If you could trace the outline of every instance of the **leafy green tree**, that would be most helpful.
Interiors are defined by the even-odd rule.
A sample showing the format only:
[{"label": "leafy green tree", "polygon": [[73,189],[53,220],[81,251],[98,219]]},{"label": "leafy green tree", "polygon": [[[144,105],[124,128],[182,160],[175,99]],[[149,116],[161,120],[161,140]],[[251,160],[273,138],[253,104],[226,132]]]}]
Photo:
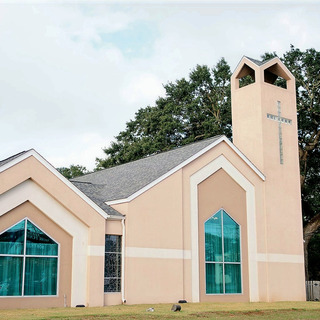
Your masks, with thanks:
[{"label": "leafy green tree", "polygon": [[65,178],[70,179],[81,176],[89,172],[86,168],[86,167],[79,165],[70,165],[70,168],[64,167],[57,168],[57,172],[58,170]]},{"label": "leafy green tree", "polygon": [[318,230],[310,240],[308,250],[308,260],[309,269],[308,271],[310,280],[311,279],[320,279],[320,270],[319,266],[320,256],[320,235],[319,228]]},{"label": "leafy green tree", "polygon": [[118,134],[109,148],[103,149],[106,154],[106,159],[97,159],[97,169],[105,168],[138,159],[153,154],[172,149],[172,148],[217,135],[223,134],[229,137],[231,136],[231,114],[230,79],[231,73],[230,68],[226,61],[222,58],[213,69],[203,66],[197,65],[195,69],[190,72],[189,79],[182,78],[173,83],[171,82],[165,85],[165,97],[158,98],[154,106],[139,109],[135,116],[134,120],[130,120],[126,125],[126,129]]}]

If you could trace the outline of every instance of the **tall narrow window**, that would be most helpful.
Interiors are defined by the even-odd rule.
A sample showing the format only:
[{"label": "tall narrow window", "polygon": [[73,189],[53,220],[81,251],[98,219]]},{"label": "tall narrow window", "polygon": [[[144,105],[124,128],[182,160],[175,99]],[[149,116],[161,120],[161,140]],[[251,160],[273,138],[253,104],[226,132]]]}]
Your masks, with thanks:
[{"label": "tall narrow window", "polygon": [[104,288],[104,292],[121,292],[121,236],[117,235],[105,235],[105,257]]},{"label": "tall narrow window", "polygon": [[206,283],[206,294],[233,294],[242,292],[241,285],[241,265],[240,242],[240,227],[222,208],[205,222],[205,261]]},{"label": "tall narrow window", "polygon": [[24,219],[0,235],[0,296],[32,296],[53,295],[57,295],[57,280],[58,258],[58,244],[32,223],[28,219]]}]

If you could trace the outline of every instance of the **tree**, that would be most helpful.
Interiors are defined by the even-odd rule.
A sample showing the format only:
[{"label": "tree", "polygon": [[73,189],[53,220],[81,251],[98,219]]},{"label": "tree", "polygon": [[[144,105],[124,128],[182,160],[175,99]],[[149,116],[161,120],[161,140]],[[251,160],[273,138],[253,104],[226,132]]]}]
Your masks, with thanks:
[{"label": "tree", "polygon": [[86,169],[86,167],[79,165],[70,165],[70,167],[69,168],[65,167],[61,167],[56,169],[66,178],[69,179],[84,175],[85,174],[90,172]]},{"label": "tree", "polygon": [[109,148],[103,149],[107,156],[106,159],[97,159],[97,169],[105,168],[138,159],[153,154],[172,149],[172,148],[217,135],[223,134],[229,137],[231,136],[231,114],[230,79],[231,73],[230,68],[223,57],[212,70],[205,66],[197,65],[195,69],[190,72],[188,80],[184,78],[173,83],[171,82],[165,85],[165,97],[158,98],[154,106],[139,109],[135,116],[134,120],[130,120],[126,125],[126,129],[119,134]]},{"label": "tree", "polygon": [[318,230],[315,234],[310,240],[308,248],[308,254],[309,268],[308,272],[310,280],[311,279],[320,279],[320,270],[319,266],[320,256],[320,235],[319,228]]}]

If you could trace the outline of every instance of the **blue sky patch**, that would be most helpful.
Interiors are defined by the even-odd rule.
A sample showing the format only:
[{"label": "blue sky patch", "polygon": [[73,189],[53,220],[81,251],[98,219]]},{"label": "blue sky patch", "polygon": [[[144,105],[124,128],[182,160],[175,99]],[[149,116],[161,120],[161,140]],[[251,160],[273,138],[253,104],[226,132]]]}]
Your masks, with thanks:
[{"label": "blue sky patch", "polygon": [[122,30],[112,33],[98,33],[102,40],[102,42],[92,44],[97,48],[102,48],[106,46],[113,45],[120,49],[122,51],[123,55],[129,58],[146,58],[152,55],[153,51],[153,46],[157,35],[157,31],[155,27],[151,24],[144,21],[141,21],[130,24],[126,29]]}]

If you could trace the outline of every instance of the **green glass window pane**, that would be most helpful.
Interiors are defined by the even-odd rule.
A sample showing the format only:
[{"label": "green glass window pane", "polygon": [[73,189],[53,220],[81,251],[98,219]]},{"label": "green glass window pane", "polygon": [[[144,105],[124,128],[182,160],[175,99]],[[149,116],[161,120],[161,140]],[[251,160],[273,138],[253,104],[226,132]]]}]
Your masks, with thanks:
[{"label": "green glass window pane", "polygon": [[241,293],[241,268],[240,264],[225,264],[225,293]]},{"label": "green glass window pane", "polygon": [[222,229],[221,210],[205,222],[205,257],[206,261],[219,262],[223,262],[222,251]]},{"label": "green glass window pane", "polygon": [[206,263],[206,294],[222,294],[223,292],[223,264],[211,263]]},{"label": "green glass window pane", "polygon": [[22,296],[22,278],[23,262],[23,258],[17,257],[9,257],[1,256],[0,259],[0,296]]},{"label": "green glass window pane", "polygon": [[104,292],[121,292],[121,279],[119,278],[105,278],[104,281]]},{"label": "green glass window pane", "polygon": [[116,252],[121,253],[121,236],[117,235],[105,235],[105,252]]},{"label": "green glass window pane", "polygon": [[24,252],[24,240],[25,224],[25,220],[23,220],[6,231],[0,235],[0,254],[16,255],[22,255]]},{"label": "green glass window pane", "polygon": [[57,258],[37,258],[31,257],[26,259],[25,268],[25,276],[24,295],[57,295]]},{"label": "green glass window pane", "polygon": [[45,255],[54,256],[58,255],[58,244],[55,242],[44,233],[42,231],[29,221],[27,223],[27,233],[26,254],[29,255]]},{"label": "green glass window pane", "polygon": [[239,226],[227,213],[223,212],[223,225],[224,247],[224,261],[227,262],[240,262],[240,230]]},{"label": "green glass window pane", "polygon": [[121,277],[121,254],[115,253],[106,253],[105,256],[105,277]]}]

